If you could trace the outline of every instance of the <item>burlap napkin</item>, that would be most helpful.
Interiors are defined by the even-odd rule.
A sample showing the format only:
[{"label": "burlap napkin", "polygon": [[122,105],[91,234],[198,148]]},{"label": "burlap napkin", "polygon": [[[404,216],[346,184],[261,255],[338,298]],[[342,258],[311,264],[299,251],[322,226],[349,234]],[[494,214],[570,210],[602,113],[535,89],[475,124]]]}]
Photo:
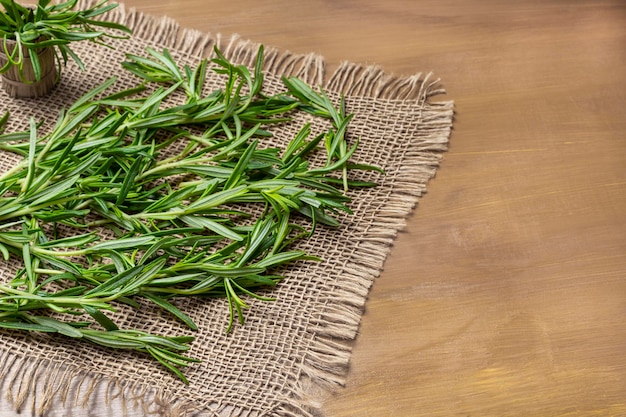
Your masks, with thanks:
[{"label": "burlap napkin", "polygon": [[[266,93],[282,92],[281,75],[297,75],[310,84],[323,86],[334,99],[345,93],[348,112],[356,113],[349,134],[362,140],[356,159],[382,167],[387,174],[370,173],[370,178],[378,182],[379,187],[351,192],[353,215],[344,217],[340,229],[321,229],[301,247],[322,257],[323,263],[303,262],[295,265],[272,293],[277,302],[249,301],[252,306],[245,323],[226,335],[227,305],[225,299],[183,300],[179,305],[200,327],[189,355],[203,360],[185,371],[191,385],[186,386],[151,359],[140,354],[108,350],[64,338],[0,331],[0,403],[10,401],[13,407],[41,412],[85,406],[89,415],[120,415],[122,411],[104,413],[111,401],[131,406],[135,402],[161,415],[270,416],[299,416],[315,414],[322,394],[343,384],[350,356],[350,342],[355,338],[369,288],[379,273],[396,235],[426,189],[427,181],[433,176],[446,147],[452,124],[453,106],[451,101],[433,101],[432,97],[442,92],[430,74],[403,78],[390,76],[378,68],[344,63],[327,78],[322,57],[315,55],[295,55],[266,48]],[[217,44],[231,60],[251,66],[259,45],[233,38],[224,43],[219,37],[185,30],[168,18],[156,19],[121,7],[108,17],[135,28],[133,39],[114,42],[115,50],[83,43],[75,47],[88,66],[86,73],[69,64],[53,94],[41,99],[10,99],[0,92],[0,114],[11,111],[9,130],[25,129],[31,116],[45,121],[44,128],[54,122],[59,110],[112,75],[119,75],[118,89],[135,85],[138,81],[119,66],[126,52],[143,55],[146,46],[169,49],[178,61],[194,65]],[[188,334],[188,330],[164,314],[149,308],[125,313],[117,322],[162,334]],[[275,144],[286,143],[302,125],[283,125],[275,133]],[[4,172],[19,159],[5,152],[1,155],[0,168]],[[11,265],[1,264],[0,280],[10,279]]]}]

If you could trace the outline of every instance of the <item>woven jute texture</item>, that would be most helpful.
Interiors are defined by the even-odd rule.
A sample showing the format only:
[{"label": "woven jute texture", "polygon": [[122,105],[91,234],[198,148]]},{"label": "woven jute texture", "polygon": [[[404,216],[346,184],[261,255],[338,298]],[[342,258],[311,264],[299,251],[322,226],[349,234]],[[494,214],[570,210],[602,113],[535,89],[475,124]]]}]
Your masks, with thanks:
[{"label": "woven jute texture", "polygon": [[[311,239],[301,244],[302,248],[321,257],[323,262],[301,262],[286,270],[286,277],[271,293],[275,303],[247,299],[251,305],[244,326],[236,325],[231,333],[225,333],[229,308],[225,299],[186,299],[177,304],[199,325],[189,355],[203,360],[184,371],[190,382],[187,387],[148,356],[132,352],[114,351],[64,338],[0,331],[0,403],[10,403],[12,407],[57,415],[53,410],[86,407],[93,416],[118,401],[124,406],[143,405],[141,413],[174,416],[295,416],[318,415],[322,395],[343,385],[348,367],[352,342],[355,338],[369,289],[380,272],[391,245],[432,178],[447,146],[453,119],[453,102],[432,98],[442,93],[438,82],[429,73],[405,77],[390,76],[379,68],[342,63],[333,74],[326,74],[323,58],[316,55],[295,55],[266,47],[265,72],[267,94],[283,91],[280,75],[294,75],[313,85],[322,86],[334,100],[345,94],[347,111],[355,114],[348,137],[361,139],[356,161],[379,165],[386,173],[369,172],[362,178],[378,181],[379,187],[351,191],[353,215],[342,217],[339,229],[319,227]],[[118,75],[117,90],[133,86],[139,81],[120,67],[126,52],[145,56],[145,47],[168,48],[177,61],[195,66],[202,56],[211,56],[215,44],[234,62],[252,66],[259,45],[236,37],[229,39],[182,29],[169,18],[154,18],[120,7],[107,17],[135,28],[132,39],[114,41],[115,50],[85,43],[76,45],[76,51],[88,65],[86,73],[69,64],[53,93],[41,99],[12,99],[0,92],[0,112],[11,111],[8,131],[26,130],[30,116],[43,121],[42,131],[53,124],[59,111],[112,75]],[[190,333],[168,315],[148,307],[124,312],[115,319],[123,326],[171,336]],[[301,119],[274,129],[271,145],[285,145],[303,125]],[[9,152],[1,154],[0,167],[3,173],[20,159]],[[0,280],[10,279],[12,266],[2,262]],[[209,89],[221,85],[217,75],[210,75]],[[121,410],[103,415],[123,415]]]}]

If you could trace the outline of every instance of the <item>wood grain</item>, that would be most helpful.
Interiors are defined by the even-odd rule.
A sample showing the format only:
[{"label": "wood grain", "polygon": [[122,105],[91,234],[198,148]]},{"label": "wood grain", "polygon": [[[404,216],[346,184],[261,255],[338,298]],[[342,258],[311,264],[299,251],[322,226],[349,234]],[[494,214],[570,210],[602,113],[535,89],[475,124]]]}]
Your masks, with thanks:
[{"label": "wood grain", "polygon": [[312,1],[192,0],[162,1],[128,0],[124,3],[154,15],[170,15],[184,26],[225,35],[234,34],[298,53],[316,52],[326,57],[330,70],[344,60],[380,65],[388,72],[407,75],[420,71],[434,71],[455,101],[457,114],[450,148],[435,179],[396,244],[382,274],[373,287],[354,352],[350,374],[345,389],[325,401],[324,408],[329,417],[398,416],[614,416],[626,415],[626,119],[626,4],[622,1],[521,0],[516,2],[429,0],[401,1],[356,0]]}]

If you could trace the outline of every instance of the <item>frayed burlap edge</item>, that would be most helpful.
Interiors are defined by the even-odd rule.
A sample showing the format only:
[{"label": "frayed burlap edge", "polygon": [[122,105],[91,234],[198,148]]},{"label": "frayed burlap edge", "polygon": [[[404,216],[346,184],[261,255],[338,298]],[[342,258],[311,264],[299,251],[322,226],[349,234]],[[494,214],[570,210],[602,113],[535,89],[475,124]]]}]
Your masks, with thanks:
[{"label": "frayed burlap edge", "polygon": [[[345,271],[337,289],[330,297],[327,310],[323,312],[312,330],[316,336],[310,350],[300,365],[298,386],[294,387],[293,398],[287,398],[273,410],[254,415],[289,417],[320,416],[323,396],[344,385],[351,354],[351,342],[356,338],[367,295],[375,278],[379,276],[397,233],[406,226],[406,219],[425,191],[426,183],[434,176],[450,136],[453,117],[453,101],[430,102],[429,97],[445,93],[431,73],[403,77],[387,74],[380,67],[359,65],[348,62],[342,62],[330,77],[326,77],[324,58],[316,54],[295,54],[265,47],[265,70],[274,74],[299,77],[304,81],[347,96],[358,96],[401,101],[410,100],[421,112],[420,136],[413,139],[419,144],[407,160],[402,172],[396,179],[394,193],[359,247],[359,256],[349,260],[350,269]],[[27,407],[41,417],[57,402],[64,406],[87,406],[97,391],[107,405],[118,399],[124,411],[130,405],[142,407],[144,414],[167,417],[214,416],[247,416],[249,411],[229,408],[207,409],[186,399],[173,397],[172,392],[164,392],[144,385],[72,368],[66,365],[6,352],[0,357],[0,390],[17,411]],[[121,5],[106,17],[133,28],[134,36],[193,57],[210,56],[215,45],[232,61],[246,65],[253,66],[259,44],[241,39],[237,34],[224,41],[221,36],[183,28],[169,17],[156,18]],[[94,0],[82,0],[82,6],[93,4]]]},{"label": "frayed burlap edge", "polygon": [[115,401],[118,408],[125,416],[129,407],[138,408],[145,415],[156,415],[166,417],[183,417],[194,411],[193,405],[184,400],[171,399],[164,393],[141,384],[75,369],[70,366],[41,359],[25,358],[9,352],[4,352],[0,358],[0,391],[17,412],[28,411],[29,415],[43,416],[52,408],[55,402],[63,406],[72,408],[79,407],[85,408],[92,404],[103,404],[108,407]]}]

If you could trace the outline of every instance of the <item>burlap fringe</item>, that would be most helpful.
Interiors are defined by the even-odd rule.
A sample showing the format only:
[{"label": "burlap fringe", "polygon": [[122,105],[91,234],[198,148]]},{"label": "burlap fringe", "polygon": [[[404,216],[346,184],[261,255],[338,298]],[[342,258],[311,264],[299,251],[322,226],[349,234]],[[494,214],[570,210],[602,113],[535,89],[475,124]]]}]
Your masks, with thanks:
[{"label": "burlap fringe", "polygon": [[[397,233],[405,227],[405,220],[425,190],[426,184],[435,174],[442,152],[446,150],[453,117],[452,101],[431,102],[429,98],[444,93],[430,73],[399,77],[387,74],[379,67],[341,63],[329,78],[325,79],[325,64],[322,57],[314,54],[298,55],[272,48],[265,48],[265,70],[271,73],[298,76],[307,83],[350,96],[359,96],[397,100],[413,100],[422,106],[420,136],[412,139],[412,151],[403,172],[396,180],[396,193],[357,248],[361,256],[350,259],[328,303],[330,307],[319,315],[312,330],[316,333],[311,349],[301,364],[301,377],[295,398],[286,399],[271,414],[283,417],[302,417],[319,415],[321,393],[334,391],[344,384],[351,355],[351,342],[356,338],[363,308],[371,285],[380,272]],[[55,400],[62,404],[88,406],[101,385],[105,384],[105,403],[120,399],[124,407],[140,405],[146,413],[169,417],[186,417],[194,415],[235,416],[249,415],[247,411],[224,407],[220,409],[206,409],[179,398],[171,398],[170,393],[156,392],[139,383],[115,380],[93,373],[22,357],[6,352],[0,359],[0,390],[16,409],[28,408],[43,416]],[[232,36],[227,43],[219,36],[181,28],[171,17],[155,18],[121,6],[109,14],[108,18],[124,24],[135,30],[134,36],[166,48],[174,49],[191,57],[210,56],[215,45],[235,62],[252,66],[255,60],[258,44]],[[93,4],[93,0],[84,0],[82,4]],[[73,391],[75,398],[68,398]]]},{"label": "burlap fringe", "polygon": [[[332,88],[348,92],[369,92],[377,97],[395,97],[395,92],[421,101],[423,105],[421,135],[412,139],[413,146],[402,172],[396,179],[396,191],[367,232],[367,237],[361,238],[352,258],[347,260],[340,279],[335,282],[326,305],[330,307],[319,316],[314,329],[317,336],[314,344],[302,365],[302,371],[305,376],[328,392],[332,392],[344,385],[351,354],[351,342],[356,338],[367,295],[371,286],[380,273],[398,232],[406,227],[406,217],[414,208],[425,191],[427,182],[434,176],[441,159],[441,152],[446,151],[453,114],[453,102],[426,103],[427,97],[441,93],[436,81],[417,83],[413,80],[390,79],[386,76],[381,76],[378,68],[367,68],[344,64],[338,71],[346,71],[342,74],[334,73]],[[320,398],[324,398],[324,394],[308,386],[302,392],[302,402],[310,410],[321,409]],[[359,71],[362,75],[358,79],[351,76]]]},{"label": "burlap fringe", "polygon": [[110,407],[113,401],[117,400],[125,416],[129,408],[138,409],[146,416],[152,415],[166,417],[185,417],[198,411],[194,405],[180,399],[174,400],[168,399],[164,393],[156,391],[143,384],[107,378],[98,374],[72,368],[63,364],[54,363],[40,359],[28,359],[10,352],[4,352],[0,358],[0,392],[4,392],[4,398],[0,398],[0,402],[8,401],[18,413],[26,411],[31,416],[45,416],[55,402],[66,408],[87,408],[95,403],[100,411],[104,411],[102,407]]}]

